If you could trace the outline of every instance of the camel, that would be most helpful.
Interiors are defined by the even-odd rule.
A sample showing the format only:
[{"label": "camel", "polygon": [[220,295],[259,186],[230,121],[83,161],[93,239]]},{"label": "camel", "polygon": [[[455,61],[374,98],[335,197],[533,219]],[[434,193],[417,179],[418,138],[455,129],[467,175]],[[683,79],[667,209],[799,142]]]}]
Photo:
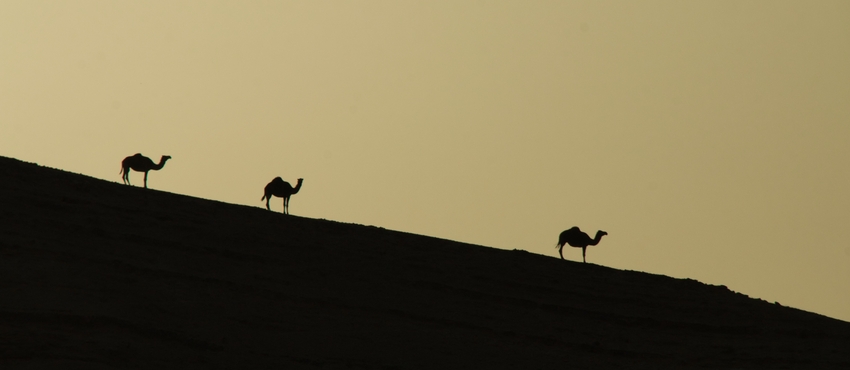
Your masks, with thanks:
[{"label": "camel", "polygon": [[125,184],[130,185],[129,176],[130,169],[140,172],[145,172],[144,183],[144,187],[147,188],[147,182],[148,172],[151,170],[159,170],[163,168],[167,160],[171,159],[171,156],[165,155],[162,156],[158,164],[154,164],[152,160],[139,153],[125,158],[122,162],[122,167],[120,173]]},{"label": "camel", "polygon": [[266,201],[267,210],[270,210],[269,203],[271,196],[283,197],[283,214],[289,214],[288,208],[291,195],[298,193],[303,183],[303,179],[299,177],[297,184],[294,188],[280,177],[276,177],[268,184],[264,187],[264,196],[260,199]]},{"label": "camel", "polygon": [[603,236],[609,234],[606,232],[601,230],[597,231],[595,238],[591,239],[587,234],[583,232],[576,226],[564,231],[560,234],[558,243],[559,253],[562,260],[564,259],[562,252],[563,247],[566,243],[573,247],[582,248],[583,263],[584,261],[586,263],[585,255],[587,246],[594,246],[598,244]]}]

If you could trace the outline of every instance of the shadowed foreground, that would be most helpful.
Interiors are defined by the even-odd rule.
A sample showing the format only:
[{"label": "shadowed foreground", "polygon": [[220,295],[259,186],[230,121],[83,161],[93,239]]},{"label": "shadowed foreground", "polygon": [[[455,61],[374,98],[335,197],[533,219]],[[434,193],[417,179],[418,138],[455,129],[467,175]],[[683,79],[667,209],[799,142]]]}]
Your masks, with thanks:
[{"label": "shadowed foreground", "polygon": [[850,369],[850,323],[750,298],[718,286],[638,272],[618,270],[517,251],[506,251],[371,227],[304,218],[113,183],[0,157],[0,368],[170,369],[263,368],[310,369],[423,369],[446,368],[515,369],[574,368],[769,368]]}]

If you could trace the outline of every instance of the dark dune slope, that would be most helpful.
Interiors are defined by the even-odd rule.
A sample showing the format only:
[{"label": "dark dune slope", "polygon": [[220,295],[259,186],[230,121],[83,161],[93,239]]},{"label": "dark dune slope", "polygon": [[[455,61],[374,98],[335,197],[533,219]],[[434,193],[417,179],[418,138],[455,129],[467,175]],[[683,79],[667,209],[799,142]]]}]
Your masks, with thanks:
[{"label": "dark dune slope", "polygon": [[383,369],[728,368],[850,369],[850,323],[766,302],[695,281],[565,261],[521,251],[506,251],[371,227],[282,215],[256,207],[246,207],[122,185],[0,157],[0,368],[161,369]]}]

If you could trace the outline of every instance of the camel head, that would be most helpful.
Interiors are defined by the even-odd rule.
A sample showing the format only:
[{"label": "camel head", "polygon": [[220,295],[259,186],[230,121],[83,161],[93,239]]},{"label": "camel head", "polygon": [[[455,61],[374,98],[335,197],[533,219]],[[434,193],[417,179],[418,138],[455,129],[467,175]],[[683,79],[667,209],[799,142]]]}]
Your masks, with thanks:
[{"label": "camel head", "polygon": [[301,187],[303,182],[303,178],[299,178],[295,187],[292,194],[297,194]]}]

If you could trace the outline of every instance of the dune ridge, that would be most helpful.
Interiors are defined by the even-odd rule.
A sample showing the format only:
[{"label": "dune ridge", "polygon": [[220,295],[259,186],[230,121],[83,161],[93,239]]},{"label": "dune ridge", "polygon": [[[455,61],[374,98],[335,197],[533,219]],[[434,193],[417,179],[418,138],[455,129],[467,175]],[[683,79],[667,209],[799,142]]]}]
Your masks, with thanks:
[{"label": "dune ridge", "polygon": [[0,156],[0,368],[100,369],[137,368],[180,369],[278,368],[297,369],[432,369],[436,368],[539,369],[779,368],[850,369],[850,323],[765,301],[697,281],[578,263],[516,250],[503,250],[368,226],[306,218],[110,182]]}]

